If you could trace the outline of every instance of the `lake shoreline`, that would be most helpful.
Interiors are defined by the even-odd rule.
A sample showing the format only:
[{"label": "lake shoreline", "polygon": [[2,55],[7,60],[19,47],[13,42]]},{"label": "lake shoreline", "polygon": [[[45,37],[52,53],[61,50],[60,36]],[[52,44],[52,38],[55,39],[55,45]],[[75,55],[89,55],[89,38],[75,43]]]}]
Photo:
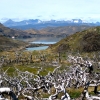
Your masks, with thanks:
[{"label": "lake shoreline", "polygon": [[52,45],[50,44],[41,44],[43,43],[39,44],[31,43],[24,48],[27,48],[34,47],[47,46]]},{"label": "lake shoreline", "polygon": [[50,45],[53,45],[51,44],[41,44],[43,43],[39,44],[31,43],[25,47],[24,50],[31,51],[37,50],[35,51],[40,50],[44,50],[48,48],[49,48]]},{"label": "lake shoreline", "polygon": [[29,45],[25,46],[25,48],[23,49],[30,51],[34,50],[32,51],[37,50],[44,50],[48,48],[52,45],[58,42],[60,40],[54,39],[56,40],[52,39],[51,38],[51,42],[49,38],[48,40],[46,39],[47,40],[41,39],[39,41],[39,39],[36,41],[28,41]]}]

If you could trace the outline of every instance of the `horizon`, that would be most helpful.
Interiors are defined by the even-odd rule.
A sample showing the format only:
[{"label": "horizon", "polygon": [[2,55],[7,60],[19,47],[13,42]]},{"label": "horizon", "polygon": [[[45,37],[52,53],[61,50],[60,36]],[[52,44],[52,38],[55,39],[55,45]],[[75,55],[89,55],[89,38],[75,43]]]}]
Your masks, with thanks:
[{"label": "horizon", "polygon": [[62,1],[54,0],[41,0],[43,1],[37,0],[15,0],[17,1],[11,0],[3,0],[1,1],[0,2],[0,6],[1,12],[0,21],[2,21],[3,22],[9,20],[7,19],[11,19],[15,21],[25,20],[29,19],[33,19],[48,20],[65,20],[76,19],[80,19],[88,21],[95,22],[100,21],[100,13],[99,8],[100,0],[86,0],[82,1],[78,0],[69,0],[71,1],[65,0],[60,0]]},{"label": "horizon", "polygon": [[68,21],[76,23],[79,23],[76,21],[81,20],[82,22],[83,23],[95,23],[100,22],[100,21],[96,21],[94,20],[93,22],[93,19],[89,20],[91,19],[87,20],[89,19],[85,20],[80,18],[66,19],[68,20],[64,19],[50,19],[46,20],[38,19],[19,19],[21,20],[14,18],[11,19],[7,18],[5,19],[3,20],[5,21],[1,20],[0,23],[4,23],[8,21],[18,22],[32,20],[36,20],[41,21],[38,23],[44,22],[48,22],[54,20],[55,22],[58,21],[66,21],[67,22]]}]

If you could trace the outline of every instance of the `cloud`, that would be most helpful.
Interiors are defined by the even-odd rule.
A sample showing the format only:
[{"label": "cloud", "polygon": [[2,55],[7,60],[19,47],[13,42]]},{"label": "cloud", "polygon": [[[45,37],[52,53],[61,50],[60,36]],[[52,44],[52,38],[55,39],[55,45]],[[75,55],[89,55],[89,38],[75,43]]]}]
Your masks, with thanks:
[{"label": "cloud", "polygon": [[11,18],[20,18],[18,19],[27,18],[35,18],[48,19],[52,18],[50,19],[62,19],[78,17],[90,17],[99,18],[95,16],[99,16],[100,12],[99,8],[100,0],[95,0],[97,1],[93,0],[0,0],[0,19],[4,17]]}]

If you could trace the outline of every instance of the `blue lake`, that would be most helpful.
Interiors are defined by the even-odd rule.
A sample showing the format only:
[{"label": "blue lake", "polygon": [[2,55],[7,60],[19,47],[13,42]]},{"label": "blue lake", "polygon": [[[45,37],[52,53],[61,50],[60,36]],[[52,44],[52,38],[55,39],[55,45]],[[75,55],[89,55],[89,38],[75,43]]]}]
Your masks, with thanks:
[{"label": "blue lake", "polygon": [[[29,43],[38,44],[54,44],[61,40],[61,38],[34,38],[27,40],[31,42]],[[30,47],[25,49],[29,51],[40,50],[44,50],[48,48],[48,46],[41,46],[39,47]]]},{"label": "blue lake", "polygon": [[30,43],[41,44],[53,44],[57,42],[49,42],[45,41],[47,42],[43,41],[35,41]]},{"label": "blue lake", "polygon": [[25,49],[29,51],[40,50],[44,50],[48,48],[48,46],[41,46],[39,47],[30,47]]}]

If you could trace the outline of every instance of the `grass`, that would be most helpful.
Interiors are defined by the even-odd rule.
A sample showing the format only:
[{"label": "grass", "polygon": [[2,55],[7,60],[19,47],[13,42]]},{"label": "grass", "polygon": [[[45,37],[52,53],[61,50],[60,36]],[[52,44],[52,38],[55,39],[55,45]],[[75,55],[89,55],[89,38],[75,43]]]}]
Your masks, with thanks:
[{"label": "grass", "polygon": [[[16,64],[15,66],[14,64],[10,65],[1,68],[5,71],[7,70],[7,73],[8,75],[12,76],[15,71],[15,68],[17,68],[19,71],[25,72],[25,71],[29,71],[30,73],[37,74],[37,71],[42,68],[41,67],[44,69],[42,71],[40,71],[40,75],[44,76],[48,74],[48,72],[52,72],[54,70],[54,67],[51,66],[42,66],[42,65],[40,65],[37,63],[35,64],[33,63],[33,64],[29,64],[29,65],[18,65]],[[9,68],[9,69],[8,68]],[[8,69],[8,70],[7,69]]]},{"label": "grass", "polygon": [[[27,64],[25,63],[24,65],[20,64],[12,64],[6,65],[2,68],[5,70],[9,67],[11,68],[8,70],[8,73],[13,73],[14,68],[13,70],[13,68],[14,66],[18,68],[19,70],[23,71],[27,71],[31,72],[35,74],[37,73],[38,67],[41,68],[42,66],[43,70],[42,72],[41,70],[41,75],[45,75],[50,71],[52,72],[54,68],[54,67],[49,65],[49,61],[51,63],[52,61],[57,60],[58,60],[58,53],[47,51],[49,50],[45,50],[43,51],[26,52],[26,51],[21,52],[21,56],[24,57],[28,58],[30,55],[31,53],[33,58],[33,63]],[[70,64],[67,60],[68,53],[61,53],[60,57],[61,59],[61,66],[63,66],[59,69],[63,71],[64,69],[68,70],[66,69],[68,65],[69,67],[70,65]],[[89,57],[87,58],[93,59],[94,55],[96,55],[96,57],[99,57],[99,52],[94,52],[90,53],[81,53],[81,56],[84,58]],[[16,58],[15,56],[15,52],[2,52],[1,54],[0,52],[0,56],[5,56],[5,58],[7,54],[8,56],[8,58],[12,59],[12,60]],[[42,62],[40,61],[40,57],[41,55],[45,55],[46,60]],[[98,69],[96,69],[95,72],[99,72],[100,70]],[[76,54],[74,53],[74,56],[77,56],[77,52]],[[69,53],[72,55],[73,55],[73,54]],[[20,55],[20,52],[19,53]]]},{"label": "grass", "polygon": [[73,88],[68,88],[67,90],[71,98],[78,98],[81,94],[83,90],[83,88],[81,87],[77,89]]},{"label": "grass", "polygon": [[83,52],[87,52],[100,51],[100,39],[99,41],[100,37],[100,27],[93,27],[95,28],[90,28],[90,29],[79,32],[77,32],[74,34],[67,37],[63,39],[57,43],[50,46],[49,50],[51,50],[57,52],[68,52],[66,51],[73,52],[78,52],[82,53]]}]

